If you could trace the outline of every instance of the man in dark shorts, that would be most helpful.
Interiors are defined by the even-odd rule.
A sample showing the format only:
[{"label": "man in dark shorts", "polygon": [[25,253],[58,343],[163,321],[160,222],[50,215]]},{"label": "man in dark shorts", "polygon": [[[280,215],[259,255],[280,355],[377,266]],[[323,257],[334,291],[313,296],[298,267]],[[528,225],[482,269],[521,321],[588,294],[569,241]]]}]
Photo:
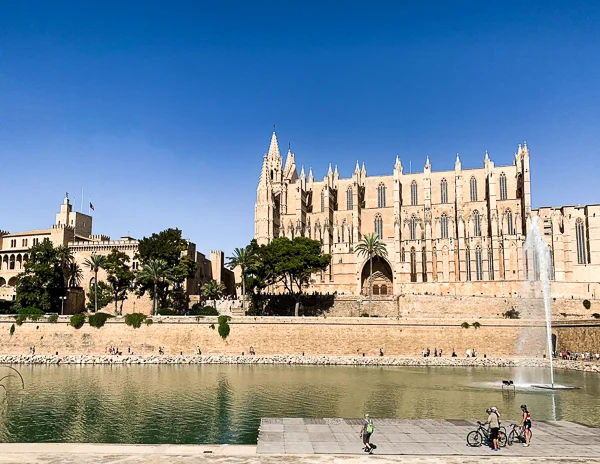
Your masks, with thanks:
[{"label": "man in dark shorts", "polygon": [[492,451],[500,451],[498,439],[498,435],[500,427],[499,418],[499,414],[493,408],[489,408],[485,411],[489,414],[488,419],[484,424],[490,424],[490,435],[489,439],[491,440],[492,444]]},{"label": "man in dark shorts", "polygon": [[370,454],[374,453],[373,452],[374,446],[370,444],[370,438],[373,432],[373,423],[369,416],[369,414],[365,414],[360,433],[360,437],[362,438],[364,446],[364,451]]}]

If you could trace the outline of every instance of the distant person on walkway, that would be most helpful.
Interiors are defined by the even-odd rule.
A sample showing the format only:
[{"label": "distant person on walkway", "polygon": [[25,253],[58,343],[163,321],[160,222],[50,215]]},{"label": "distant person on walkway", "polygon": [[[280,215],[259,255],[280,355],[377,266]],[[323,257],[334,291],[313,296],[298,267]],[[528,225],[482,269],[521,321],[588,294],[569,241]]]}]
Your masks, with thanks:
[{"label": "distant person on walkway", "polygon": [[454,348],[451,356],[452,357],[457,357],[457,355],[455,351],[455,350]]},{"label": "distant person on walkway", "polygon": [[198,346],[197,345],[196,351],[196,355],[198,355],[198,356],[202,354],[201,351],[200,347]]},{"label": "distant person on walkway", "polygon": [[380,349],[380,356],[384,356],[384,351],[382,346]]},{"label": "distant person on walkway", "polygon": [[530,442],[531,432],[531,415],[528,410],[526,405],[524,403],[521,407],[522,415],[523,413],[521,423],[518,425],[524,427],[525,442],[523,445],[524,447],[528,447]]},{"label": "distant person on walkway", "polygon": [[490,424],[490,439],[492,442],[492,451],[500,451],[498,440],[498,435],[500,427],[499,416],[498,412],[493,410],[492,408],[489,408],[485,411],[489,414],[488,419],[484,424]]},{"label": "distant person on walkway", "polygon": [[250,346],[249,354],[251,355],[255,355],[255,352],[253,346]]},{"label": "distant person on walkway", "polygon": [[373,432],[373,423],[369,416],[369,414],[365,414],[364,419],[362,422],[362,427],[359,435],[362,439],[364,446],[363,450],[368,453],[372,455],[374,447],[370,443],[370,438]]}]

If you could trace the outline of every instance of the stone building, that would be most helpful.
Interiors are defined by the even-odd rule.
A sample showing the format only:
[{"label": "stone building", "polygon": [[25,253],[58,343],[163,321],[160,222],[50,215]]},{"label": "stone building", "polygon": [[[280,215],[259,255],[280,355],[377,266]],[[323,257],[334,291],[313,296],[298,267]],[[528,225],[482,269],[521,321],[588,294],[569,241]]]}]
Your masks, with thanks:
[{"label": "stone building", "polygon": [[[55,222],[50,228],[12,234],[5,231],[0,231],[0,299],[11,300],[15,298],[15,287],[17,278],[29,256],[29,248],[45,240],[50,240],[55,247],[63,245],[68,246],[74,255],[75,262],[83,272],[81,287],[86,294],[94,281],[94,274],[85,263],[92,255],[108,255],[114,248],[130,256],[129,265],[134,271],[140,269],[140,264],[135,258],[139,241],[126,235],[119,240],[111,240],[109,236],[92,234],[92,216],[74,211],[67,195],[60,207],[60,212],[56,214]],[[201,285],[209,280],[214,279],[224,283],[229,294],[235,294],[235,283],[233,272],[224,266],[224,254],[220,251],[211,251],[210,259],[196,250],[196,245],[188,240],[188,248],[183,253],[193,258],[198,266],[197,274],[183,282],[183,288],[191,301],[197,301]],[[140,312],[151,314],[151,301],[147,295],[141,298],[130,292],[123,305],[123,313]],[[70,313],[82,311],[84,302],[79,296],[75,298],[76,289],[69,289],[65,313]],[[106,281],[105,270],[100,270],[98,277],[99,281]]]},{"label": "stone building", "polygon": [[519,286],[534,270],[535,261],[526,255],[523,248],[532,216],[540,215],[553,259],[553,280],[567,282],[598,282],[600,278],[600,206],[545,208],[531,211],[530,155],[527,143],[520,144],[511,164],[497,166],[486,151],[482,168],[464,168],[457,154],[454,170],[434,171],[428,157],[421,173],[406,173],[397,156],[391,175],[368,176],[365,165],[357,162],[351,178],[340,178],[337,167],[331,167],[322,179],[315,178],[311,167],[307,173],[302,166],[299,176],[294,155],[289,149],[284,164],[274,131],[268,153],[264,155],[255,204],[255,238],[259,244],[266,244],[276,237],[304,236],[321,241],[324,252],[333,255],[329,270],[314,276],[309,291],[350,294],[367,293],[369,263],[354,252],[354,246],[367,234],[375,233],[386,245],[389,257],[374,261],[374,294],[379,295],[413,292],[447,293],[508,294],[517,293]]}]

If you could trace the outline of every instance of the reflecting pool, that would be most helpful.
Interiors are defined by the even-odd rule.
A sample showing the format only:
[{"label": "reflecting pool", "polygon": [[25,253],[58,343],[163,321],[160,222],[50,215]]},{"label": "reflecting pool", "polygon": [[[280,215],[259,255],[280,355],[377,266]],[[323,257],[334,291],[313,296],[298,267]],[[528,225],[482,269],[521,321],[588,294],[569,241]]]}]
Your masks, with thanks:
[{"label": "reflecting pool", "polygon": [[[86,442],[109,443],[214,443],[255,444],[260,417],[358,417],[368,411],[373,418],[485,418],[485,407],[498,406],[503,420],[520,420],[519,404],[527,403],[534,420],[570,420],[600,426],[600,375],[573,371],[556,371],[556,382],[582,387],[578,390],[556,392],[517,387],[516,393],[501,391],[500,380],[523,378],[523,370],[510,368],[382,367],[320,366],[177,365],[100,366],[23,366],[19,368],[25,380],[26,389],[22,391],[16,379],[6,379],[7,393],[0,390],[0,440],[4,442]],[[544,379],[544,369],[530,369],[525,373],[535,379]]]}]

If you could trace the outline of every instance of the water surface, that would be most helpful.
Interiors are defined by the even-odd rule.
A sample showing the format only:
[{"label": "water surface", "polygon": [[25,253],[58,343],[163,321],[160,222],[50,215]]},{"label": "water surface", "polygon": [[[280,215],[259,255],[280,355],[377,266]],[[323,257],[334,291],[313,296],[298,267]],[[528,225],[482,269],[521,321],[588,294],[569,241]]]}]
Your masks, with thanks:
[{"label": "water surface", "polygon": [[0,388],[0,442],[85,442],[108,443],[214,443],[255,444],[260,417],[358,417],[368,411],[374,418],[485,418],[485,407],[497,405],[504,419],[519,419],[519,405],[526,402],[535,420],[570,420],[600,426],[600,374],[558,370],[555,377],[558,383],[580,386],[580,390],[557,392],[520,388],[514,393],[503,393],[498,386],[501,379],[521,379],[540,382],[548,381],[546,369],[491,368],[304,366],[219,365],[53,366],[24,366],[19,369],[25,379],[26,389],[21,391],[14,379],[5,380],[7,395]]}]

